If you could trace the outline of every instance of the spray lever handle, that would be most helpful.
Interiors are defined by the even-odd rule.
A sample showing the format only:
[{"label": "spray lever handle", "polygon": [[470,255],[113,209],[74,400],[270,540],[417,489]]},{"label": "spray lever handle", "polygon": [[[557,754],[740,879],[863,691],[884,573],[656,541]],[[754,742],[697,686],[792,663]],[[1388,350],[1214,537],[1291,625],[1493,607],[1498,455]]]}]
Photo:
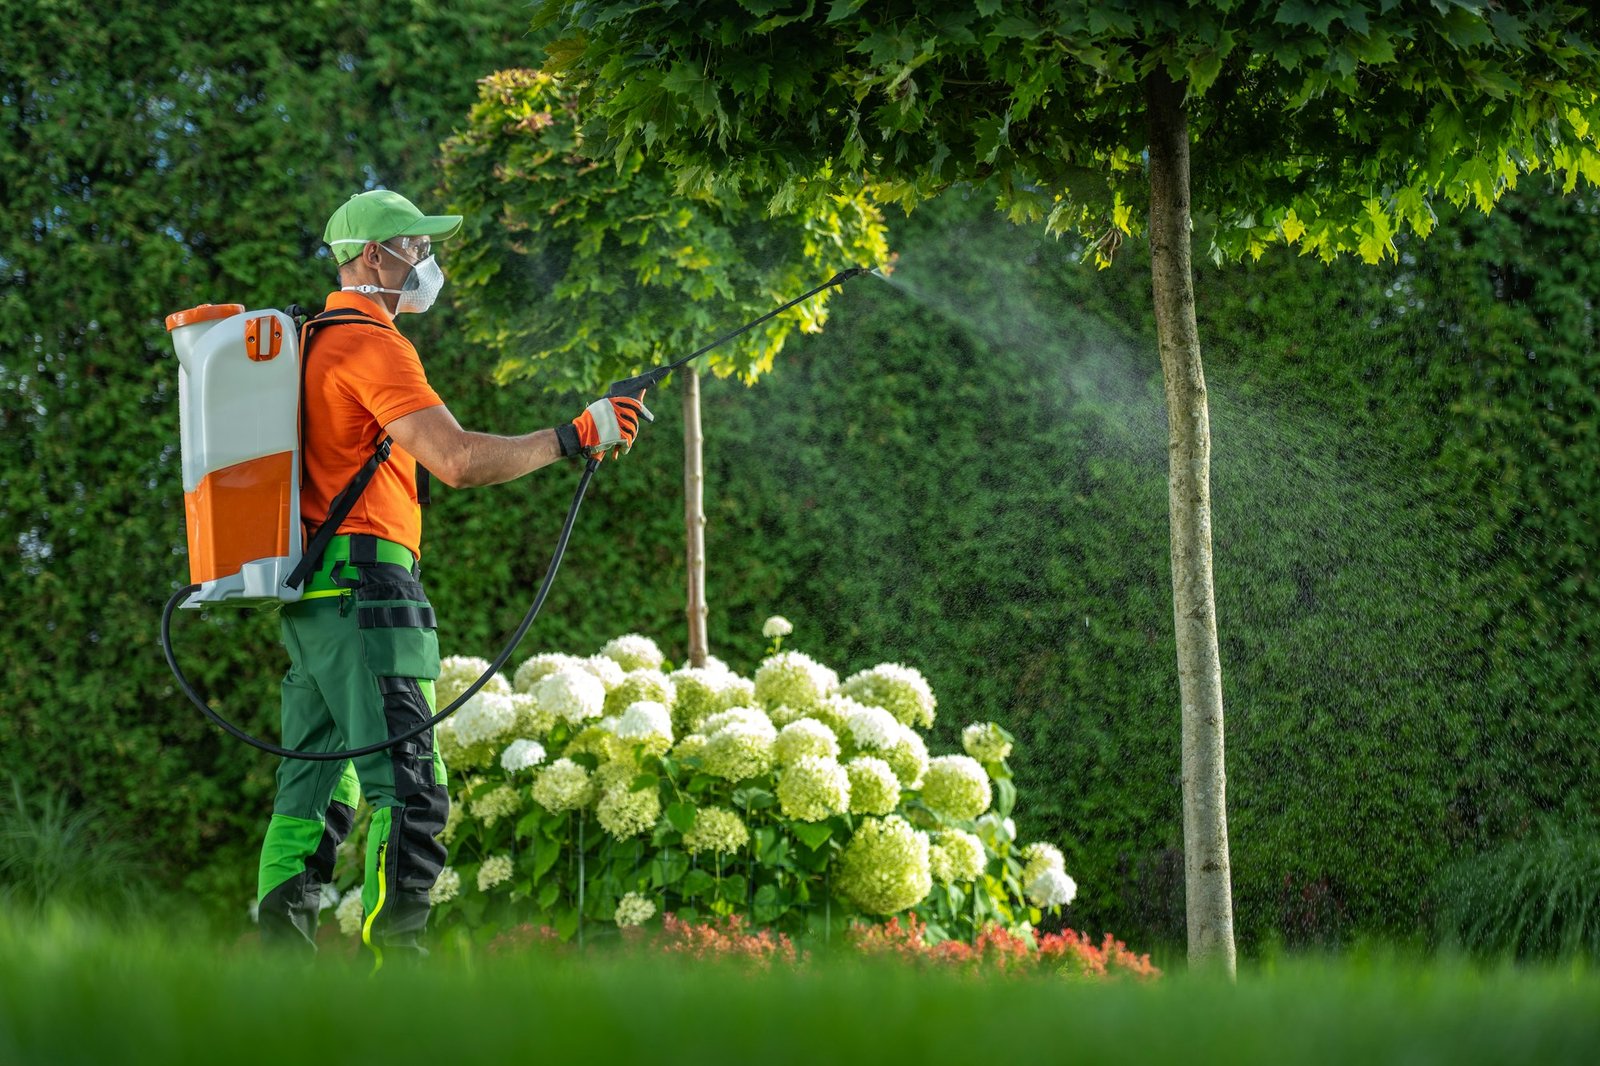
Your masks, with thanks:
[{"label": "spray lever handle", "polygon": [[614,382],[610,385],[604,395],[605,398],[626,397],[642,400],[645,390],[657,384],[671,372],[672,367],[657,367],[639,375]]}]

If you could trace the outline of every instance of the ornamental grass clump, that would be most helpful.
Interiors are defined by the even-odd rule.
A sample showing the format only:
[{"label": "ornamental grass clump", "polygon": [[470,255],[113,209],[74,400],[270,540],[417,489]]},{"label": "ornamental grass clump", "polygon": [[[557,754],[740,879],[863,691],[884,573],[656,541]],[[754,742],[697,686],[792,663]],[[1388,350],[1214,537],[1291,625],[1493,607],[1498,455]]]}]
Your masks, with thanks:
[{"label": "ornamental grass clump", "polygon": [[[1015,741],[994,722],[972,723],[961,731],[963,753],[930,753],[920,730],[933,722],[936,702],[920,672],[897,663],[854,672],[842,687],[835,671],[798,651],[772,648],[749,680],[715,660],[700,668],[673,669],[650,639],[630,633],[607,643],[599,655],[543,651],[485,687],[435,734],[449,770],[451,805],[440,840],[447,849],[446,865],[432,892],[435,933],[482,944],[511,929],[545,927],[559,940],[657,935],[672,914],[687,927],[731,920],[797,937],[828,937],[843,924],[905,918],[946,954],[999,942],[995,929],[1033,944],[1031,929],[1048,914],[1058,919],[1077,893],[1058,846],[1042,842],[1019,848],[1012,813],[1018,796],[1007,762]],[[341,926],[350,926],[358,903],[347,903],[360,863],[346,862],[338,879]],[[483,659],[452,657],[446,683],[463,689],[483,671]]]}]

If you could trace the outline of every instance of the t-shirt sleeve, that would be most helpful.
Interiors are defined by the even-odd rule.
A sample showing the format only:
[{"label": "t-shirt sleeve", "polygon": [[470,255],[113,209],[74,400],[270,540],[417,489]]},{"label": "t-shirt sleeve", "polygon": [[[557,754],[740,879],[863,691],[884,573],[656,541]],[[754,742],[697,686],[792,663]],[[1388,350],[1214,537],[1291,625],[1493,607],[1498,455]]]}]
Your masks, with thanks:
[{"label": "t-shirt sleeve", "polygon": [[425,408],[441,405],[443,401],[429,384],[415,347],[391,334],[384,334],[389,343],[367,349],[380,357],[354,361],[345,367],[344,382],[352,397],[368,411],[382,427],[395,420]]}]

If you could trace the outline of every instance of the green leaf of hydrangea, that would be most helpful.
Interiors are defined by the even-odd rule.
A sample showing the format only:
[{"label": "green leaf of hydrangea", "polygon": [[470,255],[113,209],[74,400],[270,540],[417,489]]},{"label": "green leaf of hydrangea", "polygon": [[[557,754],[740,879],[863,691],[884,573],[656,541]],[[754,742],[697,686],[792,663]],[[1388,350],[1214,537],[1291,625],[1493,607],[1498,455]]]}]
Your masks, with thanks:
[{"label": "green leaf of hydrangea", "polygon": [[830,838],[833,829],[828,823],[807,823],[795,822],[790,827],[791,832],[809,849],[814,851]]},{"label": "green leaf of hydrangea", "polygon": [[688,833],[694,828],[697,808],[692,804],[681,802],[674,802],[667,807],[666,816],[671,825],[681,833]]}]

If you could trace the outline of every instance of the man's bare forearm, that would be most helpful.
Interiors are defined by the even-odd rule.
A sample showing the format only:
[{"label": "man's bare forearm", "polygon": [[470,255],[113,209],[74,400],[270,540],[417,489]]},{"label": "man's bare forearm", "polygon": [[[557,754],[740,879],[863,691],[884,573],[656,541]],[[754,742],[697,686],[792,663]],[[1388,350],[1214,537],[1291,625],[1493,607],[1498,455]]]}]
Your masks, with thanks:
[{"label": "man's bare forearm", "polygon": [[452,487],[462,488],[504,483],[518,478],[549,465],[560,458],[557,436],[553,428],[519,436],[509,437],[464,430],[457,446],[458,457],[453,473]]}]

